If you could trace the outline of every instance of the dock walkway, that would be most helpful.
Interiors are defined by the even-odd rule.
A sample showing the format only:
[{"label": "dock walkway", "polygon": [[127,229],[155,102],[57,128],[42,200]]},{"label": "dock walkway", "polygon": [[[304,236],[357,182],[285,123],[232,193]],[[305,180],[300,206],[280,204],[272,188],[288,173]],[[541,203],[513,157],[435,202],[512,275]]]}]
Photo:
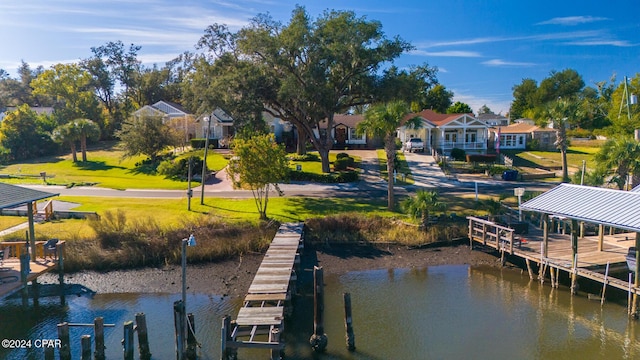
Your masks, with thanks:
[{"label": "dock walkway", "polygon": [[601,246],[599,236],[588,236],[580,237],[577,243],[577,252],[574,260],[570,234],[548,233],[546,256],[544,250],[543,231],[532,226],[527,234],[516,235],[513,229],[482,219],[468,217],[469,223],[469,236],[471,243],[480,243],[495,249],[505,254],[509,254],[524,259],[527,264],[530,275],[533,279],[533,272],[530,266],[531,262],[538,265],[538,277],[543,280],[547,269],[551,270],[553,283],[553,275],[557,276],[560,270],[604,284],[634,294],[640,294],[640,288],[633,287],[630,281],[604,275],[607,264],[613,269],[621,270],[627,269],[626,257],[629,247],[634,246],[635,240],[635,234],[624,233],[620,234],[603,235]]},{"label": "dock walkway", "polygon": [[223,359],[228,358],[240,348],[259,348],[271,350],[271,359],[280,359],[285,346],[280,337],[284,329],[284,317],[291,309],[291,296],[295,293],[296,271],[297,266],[300,262],[300,252],[303,248],[303,223],[287,223],[281,225],[264,257],[244,300],[243,307],[239,310],[236,320],[231,322],[228,316],[223,320],[222,337],[222,349]]}]

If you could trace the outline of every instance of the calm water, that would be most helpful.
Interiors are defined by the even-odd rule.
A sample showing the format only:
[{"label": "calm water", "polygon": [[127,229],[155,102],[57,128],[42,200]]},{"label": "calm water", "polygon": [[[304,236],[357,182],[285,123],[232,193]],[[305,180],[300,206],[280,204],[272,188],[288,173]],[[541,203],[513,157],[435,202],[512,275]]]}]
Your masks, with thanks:
[{"label": "calm water", "polygon": [[[516,271],[462,266],[438,266],[421,269],[404,269],[356,272],[337,277],[325,276],[325,330],[330,341],[325,355],[316,356],[309,350],[308,341],[312,331],[311,307],[313,301],[309,296],[298,299],[292,320],[285,325],[287,359],[589,359],[640,359],[640,324],[627,318],[626,306],[609,302],[601,309],[599,301],[590,301],[584,297],[571,297],[566,289],[551,289],[548,284],[542,286]],[[93,297],[68,297],[68,308],[60,309],[55,298],[43,303],[39,314],[21,311],[19,303],[7,302],[0,305],[0,338],[26,339],[56,338],[56,324],[61,322],[92,323],[95,316],[103,316],[106,323],[115,323],[118,327],[105,329],[108,359],[122,359],[122,322],[134,319],[135,312],[147,313],[151,349],[154,359],[175,359],[171,305],[180,298],[180,294],[98,294]],[[219,359],[220,325],[222,315],[236,314],[241,301],[230,301],[219,296],[195,294],[187,297],[188,310],[195,314],[197,338],[202,345],[201,359]],[[345,347],[342,292],[351,292],[357,351],[350,354]],[[42,359],[42,352],[38,350],[8,352],[0,348],[0,359]],[[71,328],[74,358],[79,358],[79,339],[82,334],[92,334],[91,328]],[[268,352],[240,350],[239,359],[268,359]]]}]

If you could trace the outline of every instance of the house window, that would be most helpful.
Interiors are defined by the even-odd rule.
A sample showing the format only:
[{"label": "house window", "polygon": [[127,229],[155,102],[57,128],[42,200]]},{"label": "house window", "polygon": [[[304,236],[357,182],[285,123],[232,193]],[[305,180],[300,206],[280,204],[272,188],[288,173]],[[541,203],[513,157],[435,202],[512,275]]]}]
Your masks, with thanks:
[{"label": "house window", "polygon": [[477,132],[475,131],[471,131],[473,132],[467,132],[465,136],[465,142],[468,143],[476,143],[477,141]]},{"label": "house window", "polygon": [[349,136],[350,140],[364,140],[364,134],[360,135],[357,134],[356,128],[350,128],[349,131]]},{"label": "house window", "polygon": [[524,136],[519,136],[518,139],[518,143],[519,145],[523,145],[524,143]]},{"label": "house window", "polygon": [[508,134],[506,135],[501,135],[500,140],[500,144],[506,147],[512,147],[516,145],[516,137],[517,136]]},{"label": "house window", "polygon": [[455,131],[448,131],[444,133],[445,137],[445,142],[453,142],[453,143],[457,142],[457,132]]}]

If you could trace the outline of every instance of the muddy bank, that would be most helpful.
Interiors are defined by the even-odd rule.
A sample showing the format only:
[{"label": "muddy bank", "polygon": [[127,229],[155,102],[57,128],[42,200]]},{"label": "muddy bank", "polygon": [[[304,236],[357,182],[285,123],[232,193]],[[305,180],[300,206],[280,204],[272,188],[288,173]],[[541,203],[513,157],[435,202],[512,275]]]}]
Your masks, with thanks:
[{"label": "muddy bank", "polygon": [[[398,268],[411,268],[450,264],[488,265],[493,266],[499,265],[499,260],[491,254],[478,250],[472,250],[466,245],[416,249],[393,245],[376,247],[352,245],[331,245],[333,246],[314,249],[307,247],[305,256],[311,256],[313,261],[324,268],[325,274],[340,274],[352,271]],[[121,293],[125,292],[146,293],[179,293],[181,289],[181,266],[170,266],[163,268],[151,268],[105,272],[86,271],[65,275],[65,282],[82,285],[98,293]],[[262,260],[263,254],[248,254],[236,259],[217,263],[189,265],[187,269],[188,292],[218,294],[224,296],[240,297],[244,296]],[[42,278],[41,283],[57,283],[57,274],[48,274]]]}]

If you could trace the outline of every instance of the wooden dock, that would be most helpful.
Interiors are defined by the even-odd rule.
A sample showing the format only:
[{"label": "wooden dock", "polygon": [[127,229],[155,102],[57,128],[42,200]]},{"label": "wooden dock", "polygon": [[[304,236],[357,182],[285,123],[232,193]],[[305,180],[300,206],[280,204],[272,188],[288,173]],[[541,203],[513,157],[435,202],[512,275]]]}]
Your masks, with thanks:
[{"label": "wooden dock", "polygon": [[28,282],[36,281],[39,276],[57,268],[60,262],[63,258],[64,245],[64,241],[57,242],[56,255],[45,256],[44,246],[45,241],[38,241],[36,244],[36,258],[29,261],[29,272],[25,273],[26,277],[22,277],[20,255],[26,253],[26,242],[0,242],[0,251],[5,251],[9,249],[8,259],[0,267],[0,299],[3,299],[19,291],[24,288]]},{"label": "wooden dock", "polygon": [[503,257],[508,254],[525,260],[530,277],[534,278],[533,264],[537,265],[538,271],[537,278],[543,282],[548,268],[551,275],[552,285],[557,285],[557,276],[560,271],[564,271],[577,277],[582,277],[634,294],[640,294],[640,288],[635,287],[626,279],[619,279],[605,274],[607,263],[612,270],[629,272],[626,263],[626,255],[629,248],[635,244],[635,233],[628,233],[579,237],[574,259],[571,233],[566,234],[558,233],[547,233],[547,241],[544,240],[544,231],[534,227],[530,226],[527,234],[516,235],[514,230],[506,226],[502,226],[490,221],[469,216],[469,237],[471,244],[478,243],[498,250]]},{"label": "wooden dock", "polygon": [[284,317],[291,309],[291,296],[295,293],[296,273],[297,266],[300,261],[299,253],[303,248],[303,223],[287,223],[281,225],[264,257],[245,298],[243,306],[239,311],[236,320],[231,321],[229,317],[224,317],[222,331],[222,358],[226,359],[234,356],[238,348],[259,348],[271,350],[271,359],[280,359],[285,346],[281,339],[281,335],[284,330]]}]

